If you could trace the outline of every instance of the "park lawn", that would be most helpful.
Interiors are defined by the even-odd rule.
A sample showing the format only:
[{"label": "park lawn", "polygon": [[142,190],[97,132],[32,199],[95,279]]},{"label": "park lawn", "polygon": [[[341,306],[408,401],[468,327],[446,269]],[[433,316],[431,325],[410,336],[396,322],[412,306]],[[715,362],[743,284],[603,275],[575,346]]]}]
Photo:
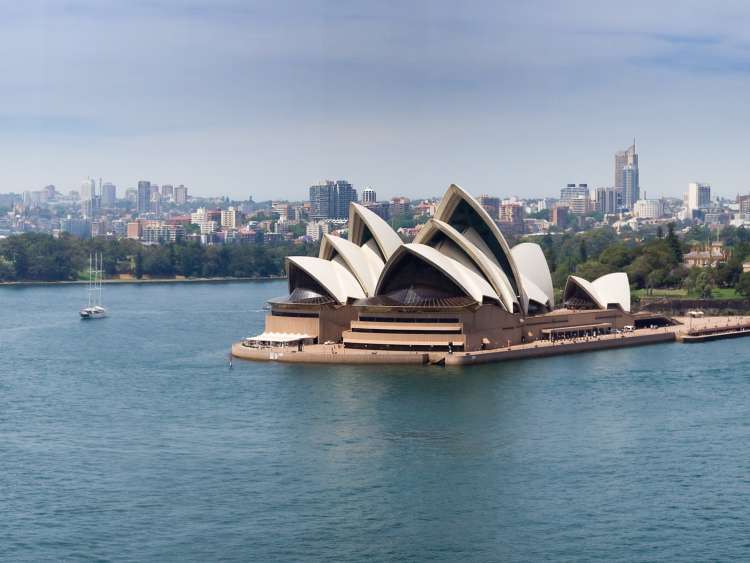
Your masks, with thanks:
[{"label": "park lawn", "polygon": [[633,295],[640,298],[645,297],[666,297],[685,298],[689,296],[686,289],[679,288],[677,289],[656,288],[652,290],[643,289],[633,290]]}]

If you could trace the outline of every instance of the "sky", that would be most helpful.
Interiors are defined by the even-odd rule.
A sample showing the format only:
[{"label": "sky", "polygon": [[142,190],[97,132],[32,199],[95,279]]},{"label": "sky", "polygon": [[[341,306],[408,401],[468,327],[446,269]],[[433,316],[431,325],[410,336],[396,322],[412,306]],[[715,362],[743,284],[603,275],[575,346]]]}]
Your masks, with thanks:
[{"label": "sky", "polygon": [[547,0],[449,2],[441,0],[370,1],[94,0],[0,1],[0,192],[37,189],[51,183],[63,190],[76,189],[87,176],[115,182],[122,191],[142,178],[157,183],[186,184],[194,195],[225,195],[240,199],[306,199],[309,186],[324,178],[350,180],[358,189],[372,185],[379,197],[439,195],[453,182],[478,195],[554,196],[568,181],[602,187],[613,183],[613,153],[638,140],[641,187],[648,197],[681,196],[690,181],[710,182],[715,193],[729,196],[750,191],[748,160],[750,113],[750,3],[743,1],[632,1],[625,3]]}]

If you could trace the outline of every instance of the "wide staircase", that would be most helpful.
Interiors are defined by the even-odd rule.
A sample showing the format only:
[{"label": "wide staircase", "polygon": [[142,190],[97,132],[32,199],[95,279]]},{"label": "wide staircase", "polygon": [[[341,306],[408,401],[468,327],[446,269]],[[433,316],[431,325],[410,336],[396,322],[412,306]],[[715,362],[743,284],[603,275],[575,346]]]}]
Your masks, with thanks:
[{"label": "wide staircase", "polygon": [[[370,318],[366,317],[351,322],[350,329],[342,333],[344,348],[370,350],[444,352],[464,350],[465,342],[465,337],[463,333],[463,324],[456,319],[442,319]],[[420,322],[425,319],[431,322]]]}]

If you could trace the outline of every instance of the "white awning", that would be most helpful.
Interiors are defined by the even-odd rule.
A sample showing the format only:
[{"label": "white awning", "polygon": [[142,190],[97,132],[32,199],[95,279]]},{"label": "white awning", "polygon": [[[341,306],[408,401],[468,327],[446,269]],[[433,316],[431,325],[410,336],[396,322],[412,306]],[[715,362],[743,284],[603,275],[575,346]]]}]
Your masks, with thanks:
[{"label": "white awning", "polygon": [[253,337],[249,337],[245,339],[246,341],[261,342],[268,342],[285,343],[314,338],[313,336],[301,333],[287,333],[266,332]]}]

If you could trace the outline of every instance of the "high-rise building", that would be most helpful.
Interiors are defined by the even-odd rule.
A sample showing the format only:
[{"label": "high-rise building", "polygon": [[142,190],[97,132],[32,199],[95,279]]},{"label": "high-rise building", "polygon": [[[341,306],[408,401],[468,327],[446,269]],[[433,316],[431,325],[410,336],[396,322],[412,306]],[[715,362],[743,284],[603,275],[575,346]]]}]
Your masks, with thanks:
[{"label": "high-rise building", "polygon": [[101,204],[103,208],[114,208],[116,201],[116,187],[112,182],[107,182],[101,185]]},{"label": "high-rise building", "polygon": [[493,219],[497,219],[500,213],[500,198],[482,194],[477,199],[480,204],[488,213]]},{"label": "high-rise building", "polygon": [[93,179],[89,178],[82,182],[80,189],[80,197],[81,201],[89,200],[96,195],[96,183]]},{"label": "high-rise building", "polygon": [[562,188],[560,192],[561,193],[560,200],[561,204],[566,205],[571,200],[582,197],[588,199],[590,196],[589,189],[587,184],[577,184],[579,185],[574,184],[567,184],[566,187]]},{"label": "high-rise building", "polygon": [[634,216],[646,219],[656,219],[661,218],[664,214],[664,203],[662,199],[641,199],[636,202],[633,209]]},{"label": "high-rise building", "polygon": [[171,200],[173,199],[174,189],[172,185],[168,184],[161,186],[161,194],[163,199],[166,200]]},{"label": "high-rise building", "polygon": [[628,163],[623,169],[624,193],[624,207],[632,211],[634,208],[635,202],[640,198],[640,194],[638,172],[638,167]]},{"label": "high-rise building", "polygon": [[233,207],[229,207],[228,209],[221,211],[220,222],[221,226],[227,229],[238,229],[241,225],[241,216],[240,211]]},{"label": "high-rise building", "polygon": [[639,172],[638,165],[638,155],[636,152],[635,140],[632,146],[623,151],[617,151],[615,154],[614,177],[615,188],[624,188],[624,193],[623,206],[631,211],[635,203],[640,198]]},{"label": "high-rise building", "polygon": [[96,195],[95,195],[90,198],[81,202],[82,212],[85,217],[90,218],[96,217],[99,213],[101,209],[101,197]]},{"label": "high-rise building", "polygon": [[148,181],[139,181],[137,191],[138,189],[137,200],[137,213],[146,213],[150,211],[151,207],[150,205],[151,201],[151,183]]},{"label": "high-rise building", "polygon": [[158,214],[161,212],[161,206],[160,208],[161,200],[161,195],[157,186],[152,185],[150,192],[150,212]]},{"label": "high-rise building", "polygon": [[552,209],[552,222],[557,226],[563,229],[567,227],[568,223],[568,213],[569,209],[565,206],[557,206]]},{"label": "high-rise building", "polygon": [[315,242],[319,241],[324,235],[330,232],[330,224],[323,221],[313,221],[307,224],[306,231],[306,236]]},{"label": "high-rise building", "polygon": [[364,204],[371,203],[375,203],[377,200],[377,196],[375,190],[371,188],[366,188],[362,191],[361,198],[361,202]]},{"label": "high-rise building", "polygon": [[333,181],[331,180],[326,180],[310,187],[311,219],[315,220],[339,218],[348,218],[349,214],[349,203],[357,201],[357,193],[350,183],[344,180]]},{"label": "high-rise building", "polygon": [[400,215],[404,215],[409,213],[411,207],[411,203],[410,199],[402,196],[397,197],[393,197],[390,202],[389,209],[389,213],[391,217],[395,217]]},{"label": "high-rise building", "polygon": [[524,206],[518,203],[504,203],[500,206],[499,215],[499,223],[504,232],[515,235],[524,234]]},{"label": "high-rise building", "polygon": [[187,188],[183,184],[174,188],[174,202],[179,205],[183,205],[187,202],[188,192]]},{"label": "high-rise building", "polygon": [[693,182],[691,182],[688,187],[687,202],[687,208],[691,211],[702,209],[710,207],[711,195],[711,188],[709,184]]},{"label": "high-rise building", "polygon": [[88,238],[91,232],[90,229],[91,224],[88,220],[69,217],[60,220],[60,231],[69,233],[80,238]]},{"label": "high-rise building", "polygon": [[739,207],[739,212],[743,214],[750,214],[750,195],[737,195],[737,203]]},{"label": "high-rise building", "polygon": [[351,202],[357,202],[357,193],[350,183],[344,180],[338,180],[336,183],[336,213],[335,218],[349,218],[349,207]]},{"label": "high-rise building", "polygon": [[623,206],[624,190],[623,188],[611,187],[601,187],[596,189],[596,194],[595,205],[596,211],[606,214],[617,214]]}]

